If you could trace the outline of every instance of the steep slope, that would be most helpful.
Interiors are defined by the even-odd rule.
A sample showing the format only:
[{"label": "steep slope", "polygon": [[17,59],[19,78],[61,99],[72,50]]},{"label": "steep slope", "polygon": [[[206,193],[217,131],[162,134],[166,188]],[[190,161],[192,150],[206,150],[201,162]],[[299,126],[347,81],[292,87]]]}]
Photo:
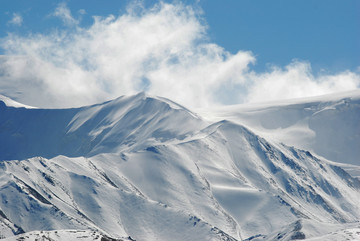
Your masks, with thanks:
[{"label": "steep slope", "polygon": [[[149,97],[142,93],[135,96],[121,98],[98,105],[75,109],[55,110],[42,110],[10,107],[4,104],[0,107],[0,141],[8,147],[1,149],[1,158],[9,161],[0,161],[0,235],[5,238],[19,233],[40,230],[90,230],[109,237],[123,239],[130,236],[137,240],[290,240],[296,238],[315,238],[330,233],[328,227],[338,227],[330,230],[349,230],[355,228],[360,217],[360,181],[335,164],[306,151],[264,139],[246,127],[234,122],[224,120],[209,124],[188,110],[168,100],[157,97]],[[27,138],[22,146],[17,146],[19,136]],[[12,160],[19,157],[20,161]]]},{"label": "steep slope", "polygon": [[[166,185],[165,181],[170,182],[179,181],[178,185],[186,185],[190,189],[185,191],[189,195],[198,194],[188,199],[197,203],[185,203],[179,206],[175,202],[166,204],[147,196],[140,188],[136,186],[125,176],[124,172],[141,178],[140,173],[129,173],[123,166],[125,162],[134,163],[138,161],[157,161],[151,158],[152,152],[147,154],[139,152],[130,157],[135,160],[123,161],[120,156],[100,157],[96,160],[91,160],[84,158],[69,158],[60,156],[51,160],[36,158],[19,162],[11,161],[3,162],[1,173],[2,180],[1,187],[1,210],[9,221],[14,225],[21,226],[22,231],[68,229],[84,229],[95,230],[103,234],[118,238],[130,236],[138,240],[200,240],[211,237],[215,240],[222,240],[222,236],[230,238],[223,240],[231,240],[232,238],[217,228],[195,216],[198,212],[210,216],[220,225],[227,226],[229,230],[236,228],[224,211],[216,203],[212,198],[210,193],[202,190],[203,184],[195,177],[191,180],[182,172],[177,179],[161,176],[151,178],[158,179],[163,178],[165,182],[151,181],[154,189],[159,185]],[[168,194],[168,198],[178,199],[183,198],[180,194],[181,190],[173,190],[173,194]],[[161,168],[152,171],[153,175],[166,171]],[[148,170],[143,167],[139,167],[137,172]],[[189,181],[195,182],[196,185],[192,185]]]},{"label": "steep slope", "polygon": [[358,179],[353,178],[342,169],[327,162],[314,157],[311,153],[283,145],[272,144],[256,135],[244,127],[228,121],[222,121],[207,128],[202,132],[207,135],[180,145],[186,148],[181,148],[180,153],[186,153],[186,157],[196,162],[202,175],[208,182],[216,199],[237,221],[246,237],[259,233],[266,234],[292,221],[302,218],[316,220],[321,222],[330,223],[356,222],[360,215],[360,204],[359,200],[360,188],[360,183]]}]

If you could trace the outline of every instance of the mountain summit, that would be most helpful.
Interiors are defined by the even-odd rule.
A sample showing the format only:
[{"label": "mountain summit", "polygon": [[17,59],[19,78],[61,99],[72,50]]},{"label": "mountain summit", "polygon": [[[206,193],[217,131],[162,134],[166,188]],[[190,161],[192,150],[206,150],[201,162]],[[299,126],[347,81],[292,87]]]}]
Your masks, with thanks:
[{"label": "mountain summit", "polygon": [[[14,104],[10,101],[0,101],[0,237],[9,240],[47,237],[53,240],[71,239],[100,240],[287,240],[301,239],[338,240],[360,236],[360,180],[346,171],[351,169],[355,173],[357,166],[333,162],[311,152],[270,137],[261,128],[257,129],[254,115],[247,119],[238,111],[226,112],[231,118],[218,118],[225,113],[216,112],[213,119],[205,118],[165,98],[148,96],[144,92],[134,96],[123,97],[97,105],[68,109],[36,109]],[[278,113],[287,113],[293,106],[298,112],[301,107],[304,113],[316,107],[313,103],[276,106]],[[305,116],[283,115],[278,118],[283,123],[300,123]],[[357,102],[350,98],[346,105],[350,113],[357,118]],[[339,123],[343,120],[339,111],[330,116]],[[316,106],[322,106],[325,111],[330,102],[318,100]],[[269,121],[270,109],[260,113],[267,114]]]},{"label": "mountain summit", "polygon": [[5,101],[0,102],[0,160],[24,159],[36,156],[50,158],[60,155],[64,155],[72,157],[89,156],[105,152],[109,153],[142,148],[146,146],[146,142],[160,143],[174,139],[183,139],[190,133],[205,126],[201,118],[185,108],[164,98],[150,97],[144,93],[140,93],[134,96],[123,97],[97,105],[70,109],[40,109],[18,108],[22,105],[8,106]]}]

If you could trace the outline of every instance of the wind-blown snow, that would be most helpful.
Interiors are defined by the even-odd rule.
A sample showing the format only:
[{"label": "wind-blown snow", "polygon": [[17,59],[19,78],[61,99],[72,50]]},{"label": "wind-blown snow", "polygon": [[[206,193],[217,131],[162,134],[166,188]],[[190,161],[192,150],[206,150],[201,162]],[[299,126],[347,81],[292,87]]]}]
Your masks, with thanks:
[{"label": "wind-blown snow", "polygon": [[31,109],[29,108],[36,108],[34,107],[22,104],[7,97],[2,95],[0,95],[0,102],[1,102],[7,106],[10,107],[14,107],[20,108],[22,107]]},{"label": "wind-blown snow", "polygon": [[266,138],[311,151],[330,160],[342,163],[360,165],[360,159],[360,90],[319,97],[262,104],[255,104],[228,106],[217,110],[201,110],[200,113],[208,119],[213,121],[227,119],[249,127]]},{"label": "wind-blown snow", "polygon": [[[359,115],[359,98],[352,96],[306,102],[263,107],[239,108],[211,113],[214,121],[205,120],[197,114],[169,100],[140,93],[134,96],[122,97],[102,104],[72,109],[38,109],[18,108],[8,104],[0,104],[0,237],[12,240],[14,235],[26,233],[16,238],[32,240],[43,235],[59,240],[56,235],[73,238],[83,232],[87,240],[104,237],[126,240],[256,240],[327,239],[340,240],[344,237],[356,237],[360,218],[360,180],[352,176],[342,168],[352,166],[327,160],[304,149],[302,136],[294,136],[292,146],[279,142],[281,134],[274,130],[289,129],[287,135],[303,123],[328,122],[324,127],[344,128],[339,130],[329,130],[328,137],[344,130],[350,137],[338,136],[337,144],[359,145],[355,122]],[[321,125],[310,124],[304,128],[315,133],[317,137],[322,134]],[[305,139],[311,140],[315,139],[314,150],[318,155],[321,145],[320,140],[305,133]],[[352,153],[340,153],[348,158],[357,153],[355,149]],[[214,120],[223,115],[229,120]]]}]

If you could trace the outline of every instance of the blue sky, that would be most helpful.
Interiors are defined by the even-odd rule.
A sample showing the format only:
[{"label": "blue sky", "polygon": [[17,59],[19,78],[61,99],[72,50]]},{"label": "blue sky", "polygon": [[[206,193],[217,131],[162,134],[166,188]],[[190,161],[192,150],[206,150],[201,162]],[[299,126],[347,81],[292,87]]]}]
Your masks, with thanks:
[{"label": "blue sky", "polygon": [[[263,88],[276,80],[274,94],[267,97],[274,101],[286,89],[283,85],[296,86],[292,88],[294,98],[299,97],[330,93],[337,89],[344,90],[359,88],[360,44],[360,2],[356,0],[335,1],[331,0],[272,1],[244,0],[215,1],[211,0],[187,1],[164,1],[174,8],[165,11],[165,6],[152,10],[157,1],[131,1],[109,0],[103,1],[83,0],[53,1],[3,0],[0,12],[0,36],[1,40],[0,53],[7,69],[1,72],[11,73],[0,79],[1,94],[6,94],[12,97],[40,106],[46,98],[51,98],[54,106],[61,106],[59,96],[65,93],[55,93],[51,85],[57,86],[60,81],[49,77],[52,73],[35,74],[35,65],[21,69],[22,63],[17,62],[16,70],[25,73],[22,77],[11,72],[16,67],[10,66],[15,56],[24,56],[54,67],[54,74],[63,75],[61,81],[64,85],[64,78],[70,78],[69,86],[80,86],[76,96],[91,94],[95,98],[74,97],[80,105],[124,94],[145,90],[155,94],[174,96],[159,88],[163,84],[153,78],[169,78],[176,79],[178,86],[173,88],[180,97],[176,100],[181,102],[189,96],[193,96],[190,104],[196,102],[201,106],[213,103],[228,104],[262,101],[267,101],[261,98]],[[141,26],[148,24],[166,25],[167,18],[171,21],[179,21],[179,25],[164,27],[164,36],[179,34],[179,41],[172,40],[164,45],[164,40],[154,44],[160,52],[144,52],[128,69],[142,74],[130,75],[125,72],[120,73],[99,71],[106,68],[99,61],[103,59],[99,49],[92,55],[93,61],[81,51],[81,62],[76,55],[67,60],[63,54],[76,51],[70,47],[77,45],[80,38],[91,46],[95,45],[95,38],[84,37],[84,31],[95,31],[94,16],[100,16],[103,20],[113,14],[113,19],[101,22],[103,30],[118,21],[119,29],[126,29],[129,25],[138,31],[136,36],[146,38],[149,33]],[[31,73],[47,94],[42,99],[36,100],[20,86],[35,82],[24,78]],[[82,90],[85,82],[74,80],[90,74],[89,69],[96,69],[97,80],[93,80],[94,89],[101,87],[103,91]],[[190,72],[200,73],[211,66],[218,66],[219,70],[211,75],[186,75]],[[173,51],[178,50],[163,69],[164,63],[158,59],[165,58],[164,52]],[[119,46],[124,46],[126,39],[112,33],[105,36],[113,36]],[[197,61],[190,63],[188,59],[184,60],[184,54],[189,52],[196,55]],[[181,74],[192,81],[180,84]],[[122,16],[132,16],[132,22],[120,20]],[[156,56],[153,64],[149,67],[149,56]],[[62,43],[52,41],[51,38],[61,38]],[[61,53],[45,46],[63,49]],[[170,68],[174,72],[178,72],[177,76],[169,75]],[[122,79],[122,83],[114,85],[115,79]],[[156,22],[159,16],[164,17],[163,22]],[[125,53],[117,47],[113,52]],[[90,67],[83,62],[97,63]],[[135,51],[136,47],[130,45],[126,47]],[[182,21],[187,28],[180,28]],[[63,64],[69,60],[73,65]],[[200,86],[201,91],[192,91]],[[202,78],[198,85],[193,83]],[[197,51],[204,48],[206,53]],[[213,81],[211,76],[219,76]],[[284,95],[286,99],[293,96]],[[60,70],[57,64],[62,63]],[[304,89],[301,85],[309,86]]]},{"label": "blue sky", "polygon": [[[360,66],[360,2],[356,0],[347,0],[343,1],[333,0],[313,0],[291,1],[286,0],[264,1],[235,0],[225,1],[203,0],[194,5],[203,9],[203,17],[208,25],[209,38],[229,51],[235,53],[239,50],[250,50],[258,57],[256,66],[259,70],[265,68],[266,64],[287,65],[293,58],[310,61],[314,70],[339,71],[346,69],[355,70]],[[44,32],[55,27],[62,27],[60,20],[49,16],[60,1],[54,1],[38,0],[34,1],[22,0],[3,0],[1,9],[0,22],[0,33],[2,37],[11,32],[25,34],[31,32]],[[76,14],[81,8],[87,12],[83,16],[82,25],[91,24],[93,15],[105,16],[111,14],[120,14],[124,12],[128,1],[108,0],[102,2],[91,0],[78,0],[74,1],[66,1],[69,8]],[[8,24],[15,12],[23,17],[23,23],[19,26],[12,24]],[[157,1],[144,1],[146,7],[152,5]],[[185,3],[193,3],[193,1],[185,1]]]},{"label": "blue sky", "polygon": [[257,56],[258,64],[262,66],[267,63],[273,63],[279,65],[285,65],[295,58],[302,60],[307,60],[311,62],[313,69],[319,70],[336,71],[347,69],[356,70],[360,64],[360,1],[309,0],[293,1],[286,0],[264,1],[228,1],[230,6],[207,0],[203,5],[211,35],[218,44],[233,52],[240,49],[253,51]]}]

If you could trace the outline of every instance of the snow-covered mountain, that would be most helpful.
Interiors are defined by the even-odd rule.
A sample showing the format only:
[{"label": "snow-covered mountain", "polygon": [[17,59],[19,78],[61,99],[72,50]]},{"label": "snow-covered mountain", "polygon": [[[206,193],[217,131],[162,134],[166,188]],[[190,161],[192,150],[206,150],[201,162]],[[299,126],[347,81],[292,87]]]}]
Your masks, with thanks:
[{"label": "snow-covered mountain", "polygon": [[233,121],[247,126],[269,139],[295,146],[311,151],[328,159],[337,162],[359,165],[360,161],[360,150],[359,146],[360,140],[360,90],[353,91],[325,96],[268,103],[264,104],[253,104],[226,106],[211,111],[203,110],[202,115],[207,117],[213,121],[225,119]]},{"label": "snow-covered mountain", "polygon": [[200,118],[186,109],[168,100],[157,98],[147,98],[144,93],[129,97],[121,97],[112,101],[97,105],[75,109],[42,109],[12,108],[8,106],[4,102],[0,102],[0,123],[1,127],[0,138],[0,160],[19,159],[25,159],[30,157],[39,156],[50,158],[60,155],[64,155],[72,157],[86,156],[104,153],[120,152],[126,150],[135,150],[144,148],[148,143],[157,144],[174,139],[183,139],[188,134],[201,128],[205,125]]},{"label": "snow-covered mountain", "polygon": [[[262,240],[323,239],[336,240],[342,237],[356,237],[360,228],[360,180],[346,171],[344,166],[356,174],[357,154],[359,144],[360,102],[357,94],[295,103],[270,106],[230,107],[226,109],[196,114],[170,100],[141,93],[134,96],[119,98],[99,105],[70,109],[44,109],[30,108],[1,97],[0,110],[0,238],[30,240],[44,236],[56,240],[77,238],[83,231],[85,240],[132,240]],[[344,164],[338,163],[342,159],[320,152],[327,145],[321,142],[322,134],[330,138],[337,138],[336,142],[344,147],[352,146],[351,153],[338,153],[337,157],[344,157]],[[316,134],[306,147],[303,135],[290,134],[302,124]]]}]

